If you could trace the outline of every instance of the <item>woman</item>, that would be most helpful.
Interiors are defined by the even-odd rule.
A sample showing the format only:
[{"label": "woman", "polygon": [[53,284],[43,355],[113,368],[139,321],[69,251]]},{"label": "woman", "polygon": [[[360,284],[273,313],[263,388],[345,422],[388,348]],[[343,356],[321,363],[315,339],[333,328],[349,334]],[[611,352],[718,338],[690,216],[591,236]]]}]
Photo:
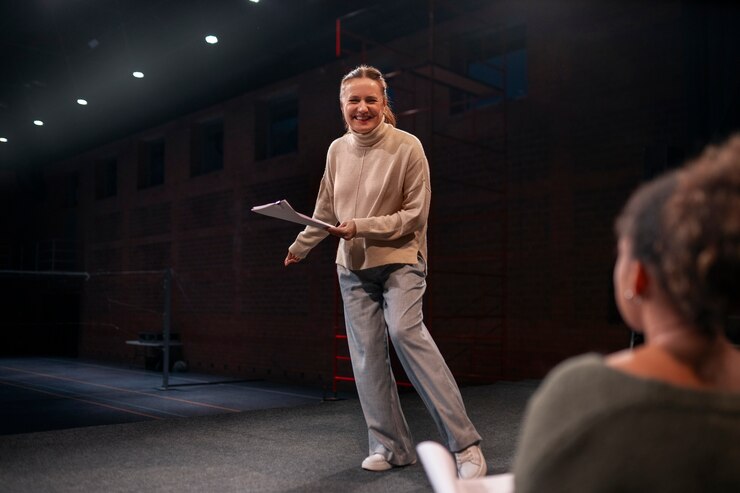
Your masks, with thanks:
[{"label": "woman", "polygon": [[608,491],[653,492],[740,491],[740,354],[724,335],[730,317],[740,315],[740,135],[718,148],[710,148],[695,162],[643,186],[632,196],[617,221],[618,257],[614,270],[615,297],[625,323],[645,336],[644,346],[605,357],[590,354],[573,359],[554,369],[529,403],[514,468],[516,493],[574,491],[585,492]]},{"label": "woman", "polygon": [[336,260],[353,371],[369,434],[369,455],[362,463],[362,469],[380,471],[415,463],[416,459],[413,441],[402,411],[389,360],[387,340],[389,336],[406,373],[432,415],[449,449],[456,454],[460,478],[473,478],[485,475],[487,467],[479,446],[481,438],[468,418],[456,382],[422,321],[422,299],[426,285],[426,233],[431,191],[428,164],[420,142],[412,135],[395,128],[395,117],[389,107],[386,82],[378,70],[368,66],[360,66],[348,73],[340,84],[340,104],[347,130],[346,134],[331,144],[313,216],[330,224],[341,224],[324,230],[308,226],[290,247],[284,262],[286,266],[299,262],[329,233],[340,238]]}]

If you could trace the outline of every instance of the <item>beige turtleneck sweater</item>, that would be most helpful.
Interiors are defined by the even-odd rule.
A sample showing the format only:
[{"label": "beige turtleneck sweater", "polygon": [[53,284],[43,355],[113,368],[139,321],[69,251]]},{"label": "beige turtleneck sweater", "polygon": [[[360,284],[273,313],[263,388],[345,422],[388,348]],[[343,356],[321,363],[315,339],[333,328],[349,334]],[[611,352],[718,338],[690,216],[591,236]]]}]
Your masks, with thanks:
[{"label": "beige turtleneck sweater", "polygon": [[[416,137],[384,122],[367,134],[349,132],[331,144],[328,151],[326,167],[320,186],[313,217],[333,225],[354,219],[357,230],[356,237],[351,240],[340,240],[336,259],[336,263],[352,270],[364,269],[394,263],[414,264],[418,262],[417,253],[426,259],[426,233],[431,194],[428,163],[421,144]],[[319,228],[307,226],[288,250],[301,259],[329,233]]]}]

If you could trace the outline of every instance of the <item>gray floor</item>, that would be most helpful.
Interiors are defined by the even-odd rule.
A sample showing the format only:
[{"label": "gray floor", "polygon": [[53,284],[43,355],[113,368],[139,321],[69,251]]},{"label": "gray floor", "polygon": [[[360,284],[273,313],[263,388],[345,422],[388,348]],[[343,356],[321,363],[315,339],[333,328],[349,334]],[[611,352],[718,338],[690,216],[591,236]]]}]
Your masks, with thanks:
[{"label": "gray floor", "polygon": [[162,374],[158,372],[59,358],[0,358],[0,435],[86,426],[230,413],[259,409],[294,406],[320,402],[323,396],[319,390],[275,385],[260,381],[237,381],[218,376],[187,373],[171,373],[168,390],[162,391]]},{"label": "gray floor", "polygon": [[[0,492],[49,491],[75,492],[104,491],[256,491],[260,492],[349,491],[429,491],[429,486],[420,464],[379,474],[362,471],[359,464],[366,454],[366,433],[358,400],[351,397],[335,402],[323,402],[320,391],[270,385],[263,382],[213,383],[217,378],[187,374],[174,377],[171,384],[186,384],[167,391],[156,390],[161,384],[161,374],[59,359],[0,359],[0,421],[4,435],[0,437]],[[533,381],[463,388],[463,396],[470,415],[484,439],[483,448],[491,474],[509,470],[524,406],[537,384]],[[415,392],[402,393],[402,404],[416,440],[439,439],[434,425]]]}]

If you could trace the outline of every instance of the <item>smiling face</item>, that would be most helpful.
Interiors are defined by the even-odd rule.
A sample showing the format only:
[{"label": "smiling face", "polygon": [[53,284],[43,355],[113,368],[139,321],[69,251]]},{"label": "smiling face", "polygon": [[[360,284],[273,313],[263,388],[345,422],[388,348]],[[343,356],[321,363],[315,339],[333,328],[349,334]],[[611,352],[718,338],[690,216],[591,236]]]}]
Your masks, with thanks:
[{"label": "smiling face", "polygon": [[348,128],[355,132],[363,134],[370,132],[378,126],[382,120],[383,111],[386,105],[382,87],[379,82],[369,78],[358,78],[348,79],[342,86],[340,101],[343,115]]}]

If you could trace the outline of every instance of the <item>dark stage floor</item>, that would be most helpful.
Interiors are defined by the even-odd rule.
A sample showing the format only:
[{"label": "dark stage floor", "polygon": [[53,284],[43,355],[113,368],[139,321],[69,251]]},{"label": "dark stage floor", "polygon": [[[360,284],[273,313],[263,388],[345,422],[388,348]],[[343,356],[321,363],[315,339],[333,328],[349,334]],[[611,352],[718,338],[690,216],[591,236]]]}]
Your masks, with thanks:
[{"label": "dark stage floor", "polygon": [[294,406],[320,402],[323,396],[320,391],[300,387],[280,386],[261,381],[238,381],[218,376],[187,373],[171,373],[168,390],[162,391],[162,373],[62,358],[0,358],[0,435],[86,426],[179,418],[228,413],[236,413],[248,410]]},{"label": "dark stage floor", "polygon": [[[359,402],[351,395],[337,402],[323,402],[321,391],[257,382],[217,383],[224,378],[190,374],[173,374],[169,391],[158,390],[162,382],[158,373],[63,359],[0,359],[0,492],[50,491],[71,492],[108,491],[253,491],[257,492],[352,491],[431,491],[421,465],[379,473],[365,472],[358,466],[366,454],[367,438]],[[491,475],[509,470],[524,404],[536,387],[536,381],[472,387],[461,389],[470,415],[484,439],[483,446]],[[401,400],[416,441],[439,439],[435,426],[415,392],[404,392]]]}]

